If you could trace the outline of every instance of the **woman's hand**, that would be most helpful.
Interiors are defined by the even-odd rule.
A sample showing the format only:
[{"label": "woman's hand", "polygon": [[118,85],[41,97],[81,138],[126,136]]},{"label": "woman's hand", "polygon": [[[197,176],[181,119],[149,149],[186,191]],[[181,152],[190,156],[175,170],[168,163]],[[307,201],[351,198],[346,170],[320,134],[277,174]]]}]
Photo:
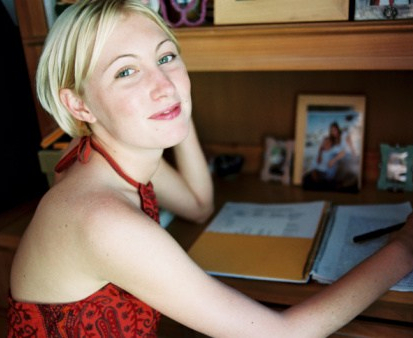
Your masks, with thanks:
[{"label": "woman's hand", "polygon": [[190,220],[198,222],[204,222],[212,214],[213,208],[213,185],[211,175],[208,168],[207,162],[200,146],[194,125],[191,119],[190,126],[190,130],[187,138],[173,149],[176,163],[176,169],[164,160],[162,160],[155,174],[152,179],[159,203],[163,207],[170,211]]}]

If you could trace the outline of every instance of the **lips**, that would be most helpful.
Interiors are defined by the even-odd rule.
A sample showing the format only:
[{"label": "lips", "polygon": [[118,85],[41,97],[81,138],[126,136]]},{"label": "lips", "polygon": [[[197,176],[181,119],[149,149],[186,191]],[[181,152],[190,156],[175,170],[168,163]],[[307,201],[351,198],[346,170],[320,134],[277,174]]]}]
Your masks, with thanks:
[{"label": "lips", "polygon": [[157,113],[150,116],[149,119],[154,120],[171,120],[175,118],[180,115],[181,111],[181,106],[180,104],[176,104],[162,111]]}]

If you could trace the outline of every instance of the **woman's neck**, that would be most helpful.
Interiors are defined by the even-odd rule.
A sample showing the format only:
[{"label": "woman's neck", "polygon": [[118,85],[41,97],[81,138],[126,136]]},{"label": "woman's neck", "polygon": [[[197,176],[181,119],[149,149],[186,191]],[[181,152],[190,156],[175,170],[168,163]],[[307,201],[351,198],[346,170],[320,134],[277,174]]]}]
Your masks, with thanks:
[{"label": "woman's neck", "polygon": [[162,149],[142,149],[120,147],[116,142],[109,144],[100,140],[99,141],[94,135],[91,139],[92,148],[99,152],[119,175],[128,180],[130,179],[143,184],[147,184],[151,179],[158,167],[163,153]]}]

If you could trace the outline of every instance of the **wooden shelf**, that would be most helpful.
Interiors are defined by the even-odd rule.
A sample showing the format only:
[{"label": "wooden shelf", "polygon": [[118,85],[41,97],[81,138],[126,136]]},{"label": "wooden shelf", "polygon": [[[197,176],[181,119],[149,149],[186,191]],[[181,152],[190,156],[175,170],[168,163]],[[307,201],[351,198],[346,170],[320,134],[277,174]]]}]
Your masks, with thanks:
[{"label": "wooden shelf", "polygon": [[[188,27],[174,29],[181,45],[184,59],[190,72],[280,71],[337,70],[413,70],[413,20],[396,20],[392,21],[334,22],[249,25]],[[38,61],[48,29],[42,0],[15,0],[16,12],[19,24],[33,94],[35,98],[35,75]],[[42,108],[37,99],[34,99],[41,134],[43,138],[54,132],[57,127],[56,123]]]},{"label": "wooden shelf", "polygon": [[[247,25],[211,26],[179,28],[174,30],[182,47],[183,55],[189,71],[248,71],[281,70],[291,71],[298,70],[413,70],[413,20],[335,22]],[[42,0],[27,1],[23,0],[16,0],[16,6],[23,43],[26,48],[41,48],[47,32],[47,27]]]},{"label": "wooden shelf", "polygon": [[193,72],[216,71],[263,71],[330,70],[413,70],[413,20],[400,20],[399,21],[339,22],[257,25],[217,26],[175,29],[176,35],[182,47],[182,54],[189,70]]}]

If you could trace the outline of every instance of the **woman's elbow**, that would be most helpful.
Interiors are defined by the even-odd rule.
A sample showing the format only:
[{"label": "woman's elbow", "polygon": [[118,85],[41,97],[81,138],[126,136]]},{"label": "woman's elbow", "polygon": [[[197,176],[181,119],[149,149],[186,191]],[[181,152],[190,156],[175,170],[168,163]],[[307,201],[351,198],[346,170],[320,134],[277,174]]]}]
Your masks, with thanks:
[{"label": "woman's elbow", "polygon": [[214,203],[211,199],[211,201],[204,203],[200,204],[197,209],[192,216],[191,219],[193,221],[200,224],[204,223],[210,218],[214,211]]}]

